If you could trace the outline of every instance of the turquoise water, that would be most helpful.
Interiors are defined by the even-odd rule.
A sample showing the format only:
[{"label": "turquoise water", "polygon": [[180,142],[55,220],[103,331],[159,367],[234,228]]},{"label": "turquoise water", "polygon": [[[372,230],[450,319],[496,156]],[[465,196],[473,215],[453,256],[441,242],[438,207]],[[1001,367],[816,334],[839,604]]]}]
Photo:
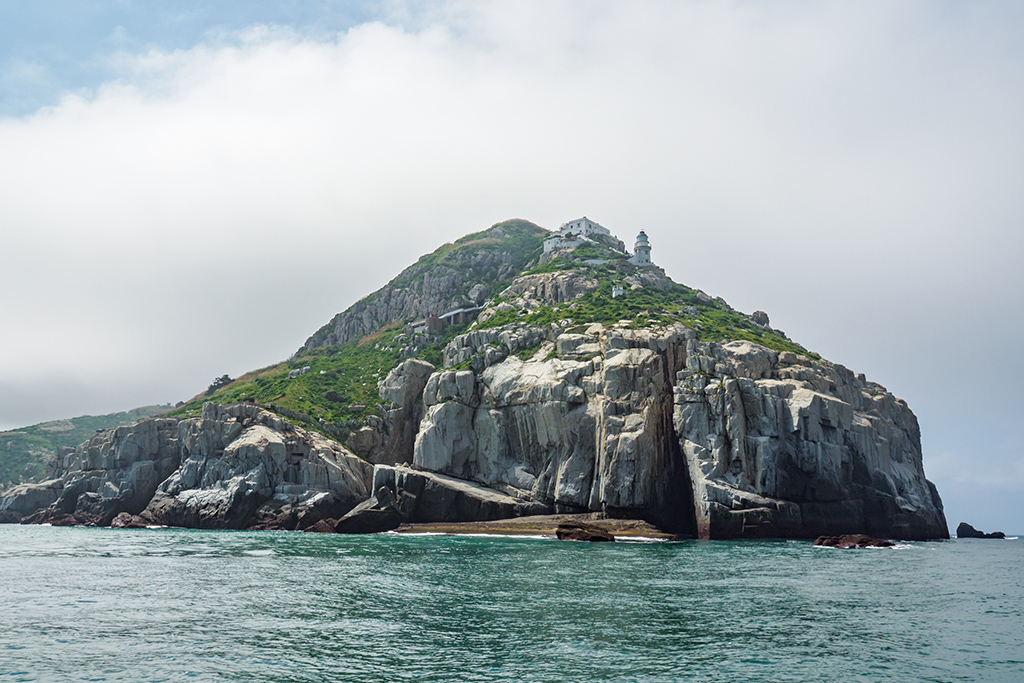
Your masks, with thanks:
[{"label": "turquoise water", "polygon": [[379,535],[360,537],[298,533],[56,528],[0,525],[0,681],[765,681],[1024,681],[1024,540],[908,543],[892,550],[839,551],[796,541],[580,544],[541,539]]}]

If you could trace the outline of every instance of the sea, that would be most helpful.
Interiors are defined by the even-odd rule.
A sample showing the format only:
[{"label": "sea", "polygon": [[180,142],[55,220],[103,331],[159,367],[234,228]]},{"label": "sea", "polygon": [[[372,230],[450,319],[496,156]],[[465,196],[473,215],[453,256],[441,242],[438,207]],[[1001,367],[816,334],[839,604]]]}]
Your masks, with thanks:
[{"label": "sea", "polygon": [[797,540],[576,543],[543,538],[389,534],[354,536],[292,532],[244,532],[161,529],[128,530],[0,525],[0,682],[15,681],[571,681],[1024,681],[1024,540],[962,540],[902,543],[891,549],[836,550]]}]

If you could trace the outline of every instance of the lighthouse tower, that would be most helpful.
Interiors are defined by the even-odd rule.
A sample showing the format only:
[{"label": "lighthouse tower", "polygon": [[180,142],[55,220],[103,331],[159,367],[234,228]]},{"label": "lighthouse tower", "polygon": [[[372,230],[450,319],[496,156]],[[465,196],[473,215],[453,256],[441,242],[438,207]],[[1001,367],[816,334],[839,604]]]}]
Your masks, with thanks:
[{"label": "lighthouse tower", "polygon": [[648,266],[653,265],[650,257],[651,249],[646,233],[641,230],[636,239],[634,250],[634,254],[628,261],[634,265],[641,266]]}]

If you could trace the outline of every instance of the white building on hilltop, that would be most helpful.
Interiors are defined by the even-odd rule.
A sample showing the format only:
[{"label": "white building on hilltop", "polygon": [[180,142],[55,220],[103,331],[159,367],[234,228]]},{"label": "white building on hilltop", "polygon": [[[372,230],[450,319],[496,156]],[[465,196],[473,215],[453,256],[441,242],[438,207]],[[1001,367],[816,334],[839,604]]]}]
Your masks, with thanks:
[{"label": "white building on hilltop", "polygon": [[651,249],[646,233],[641,230],[636,239],[634,250],[634,255],[629,260],[630,263],[637,266],[650,266],[654,265],[650,257]]},{"label": "white building on hilltop", "polygon": [[600,235],[611,237],[611,232],[606,228],[585,217],[565,223],[550,237],[544,241],[544,252],[549,252],[556,249],[571,249],[587,241],[593,241],[592,235]]}]

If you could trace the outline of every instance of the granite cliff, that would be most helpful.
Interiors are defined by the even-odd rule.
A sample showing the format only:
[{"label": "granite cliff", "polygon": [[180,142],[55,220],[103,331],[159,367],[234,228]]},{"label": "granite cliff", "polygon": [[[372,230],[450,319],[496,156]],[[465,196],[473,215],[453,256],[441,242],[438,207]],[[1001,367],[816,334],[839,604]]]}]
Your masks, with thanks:
[{"label": "granite cliff", "polygon": [[[644,519],[675,533],[705,538],[812,537],[853,533],[904,539],[948,538],[940,496],[924,475],[918,421],[905,403],[865,377],[810,353],[771,326],[765,313],[742,314],[721,300],[673,282],[657,266],[631,264],[616,238],[579,239],[541,251],[544,230],[517,220],[468,237],[424,257],[379,291],[335,317],[285,363],[254,373],[187,404],[175,414],[98,434],[59,462],[45,482],[12,488],[0,496],[0,516],[58,523],[151,523],[213,528],[306,528],[366,531],[410,522],[463,522],[535,514],[600,512],[606,516]],[[423,330],[415,319],[470,308],[470,319]],[[375,402],[353,387],[376,389]],[[290,396],[304,400],[285,409]]]}]

